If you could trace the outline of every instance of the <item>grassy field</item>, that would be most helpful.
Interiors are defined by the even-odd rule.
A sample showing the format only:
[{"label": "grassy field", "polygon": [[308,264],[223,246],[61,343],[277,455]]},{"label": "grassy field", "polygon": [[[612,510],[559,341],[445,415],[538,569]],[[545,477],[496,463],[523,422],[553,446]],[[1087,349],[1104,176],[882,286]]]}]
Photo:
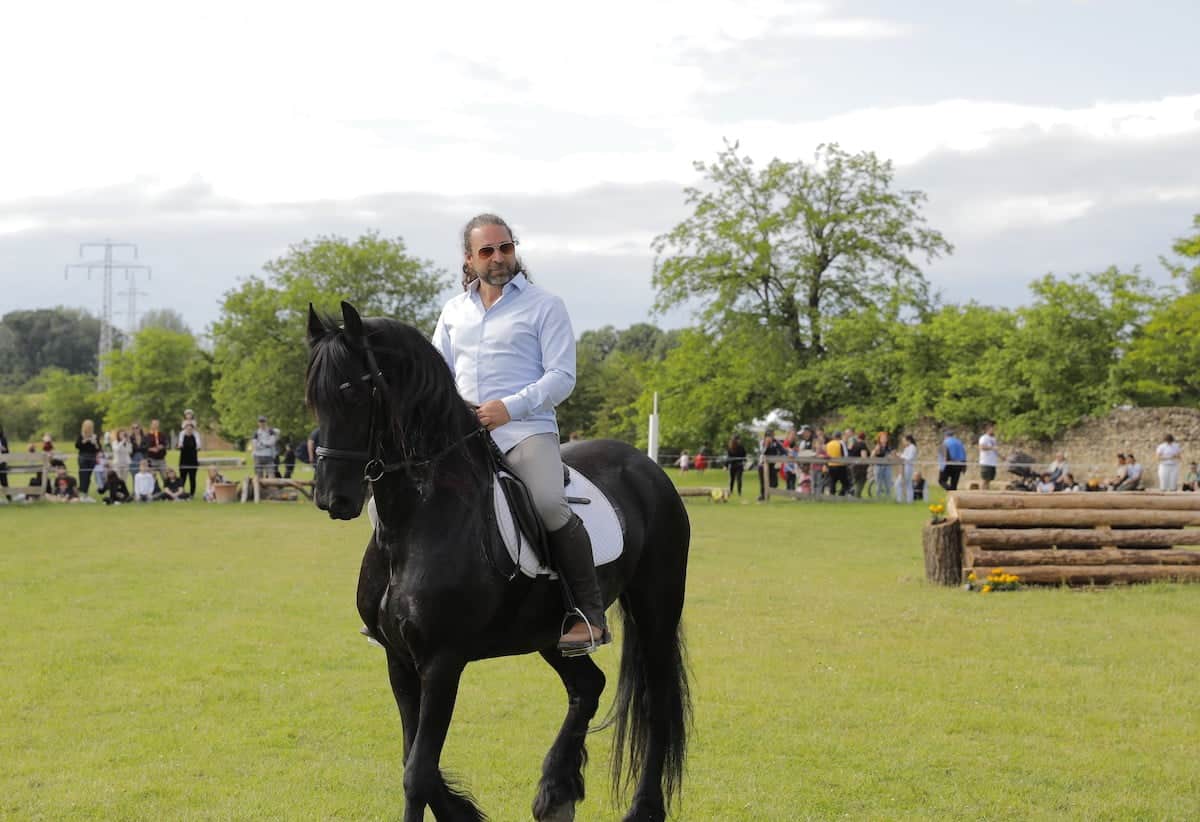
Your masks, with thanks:
[{"label": "grassy field", "polygon": [[[1200,817],[1200,658],[1195,652],[1200,586],[1159,585],[1089,592],[1042,590],[985,595],[929,587],[922,579],[919,506],[788,503],[718,505],[701,499],[688,503],[694,530],[686,620],[694,676],[695,726],[682,802],[675,817],[690,820],[891,819],[1183,819]],[[0,661],[0,817],[15,819],[396,819],[401,802],[400,731],[381,656],[358,636],[353,593],[366,524],[333,522],[303,505],[190,505],[106,506],[0,506]],[[549,668],[533,657],[479,663],[468,668],[443,763],[462,777],[494,820],[527,820],[541,761],[565,709],[564,693]],[[605,768],[610,735],[600,732],[590,742],[589,795],[578,811],[580,820],[614,820]],[[613,674],[619,654],[607,648],[598,659]]]}]

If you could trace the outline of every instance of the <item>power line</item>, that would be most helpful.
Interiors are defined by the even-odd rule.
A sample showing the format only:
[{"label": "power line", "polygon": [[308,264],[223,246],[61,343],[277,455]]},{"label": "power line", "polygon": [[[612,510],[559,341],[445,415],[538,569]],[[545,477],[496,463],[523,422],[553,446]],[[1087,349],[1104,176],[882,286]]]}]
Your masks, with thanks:
[{"label": "power line", "polygon": [[113,348],[113,270],[123,271],[130,284],[130,318],[130,324],[134,322],[132,315],[136,308],[136,271],[145,271],[148,277],[151,271],[150,266],[114,259],[112,250],[123,248],[132,249],[133,259],[138,259],[138,247],[132,243],[117,243],[107,238],[102,242],[80,244],[79,256],[83,258],[86,248],[103,248],[104,258],[77,263],[66,264],[63,277],[68,278],[72,268],[85,270],[90,281],[92,270],[103,271],[103,304],[101,316],[101,330],[98,350],[97,385],[101,391],[109,388],[110,384],[106,371],[106,360]]}]

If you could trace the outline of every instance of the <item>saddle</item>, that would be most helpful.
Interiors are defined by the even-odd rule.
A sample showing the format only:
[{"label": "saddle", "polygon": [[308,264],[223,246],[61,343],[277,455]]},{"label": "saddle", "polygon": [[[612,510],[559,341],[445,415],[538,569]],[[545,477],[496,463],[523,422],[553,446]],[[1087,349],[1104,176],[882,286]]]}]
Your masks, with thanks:
[{"label": "saddle", "polygon": [[[551,560],[547,529],[536,509],[530,491],[507,460],[489,433],[487,437],[488,451],[490,460],[489,475],[498,484],[503,498],[512,514],[518,532],[533,550],[539,565],[550,566]],[[569,483],[569,470],[563,465],[564,487]]]}]

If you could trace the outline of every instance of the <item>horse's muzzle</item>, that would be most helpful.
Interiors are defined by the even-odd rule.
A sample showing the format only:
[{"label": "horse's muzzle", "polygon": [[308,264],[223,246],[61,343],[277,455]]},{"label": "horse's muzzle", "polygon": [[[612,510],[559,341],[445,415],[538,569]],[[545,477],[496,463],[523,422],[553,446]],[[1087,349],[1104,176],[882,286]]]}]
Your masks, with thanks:
[{"label": "horse's muzzle", "polygon": [[344,496],[334,496],[325,509],[329,514],[332,519],[349,520],[356,518],[361,514],[362,506],[362,501],[360,500],[356,503],[348,497]]}]

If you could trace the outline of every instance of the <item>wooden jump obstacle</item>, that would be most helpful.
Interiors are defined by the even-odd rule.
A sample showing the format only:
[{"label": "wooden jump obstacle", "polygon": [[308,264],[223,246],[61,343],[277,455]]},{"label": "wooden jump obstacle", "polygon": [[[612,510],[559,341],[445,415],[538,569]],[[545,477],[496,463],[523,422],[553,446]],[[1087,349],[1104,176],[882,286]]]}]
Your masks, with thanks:
[{"label": "wooden jump obstacle", "polygon": [[924,536],[926,576],[931,581],[949,585],[961,585],[972,571],[981,580],[998,567],[1018,576],[1023,583],[1082,585],[1139,582],[1158,580],[1200,581],[1200,510],[1200,493],[1128,492],[1061,493],[1049,494],[990,492],[951,492],[947,498],[945,522],[926,525]]},{"label": "wooden jump obstacle", "polygon": [[253,477],[249,479],[252,484],[253,501],[257,503],[264,500],[291,501],[302,499],[312,500],[315,484],[314,480],[304,480],[293,478],[267,478]]}]

